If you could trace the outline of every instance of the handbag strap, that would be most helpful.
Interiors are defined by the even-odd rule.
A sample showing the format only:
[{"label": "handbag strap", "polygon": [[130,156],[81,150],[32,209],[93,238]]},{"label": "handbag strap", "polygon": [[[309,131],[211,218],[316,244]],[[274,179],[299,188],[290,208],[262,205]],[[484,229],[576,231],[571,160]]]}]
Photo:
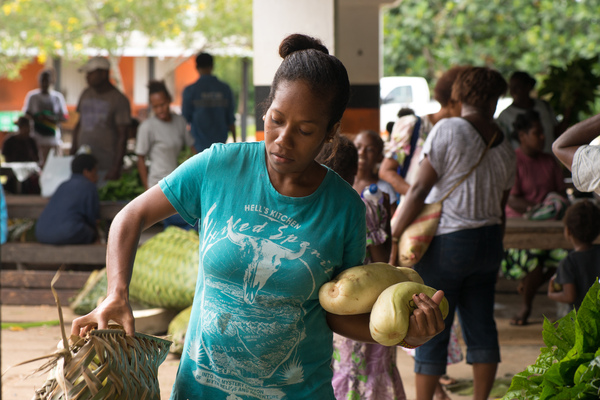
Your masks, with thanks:
[{"label": "handbag strap", "polygon": [[456,188],[465,181],[481,162],[489,149],[494,142],[498,133],[497,129],[492,138],[488,143],[478,160],[464,176],[458,181],[440,201],[441,202],[447,199]]},{"label": "handbag strap", "polygon": [[421,117],[416,116],[417,119],[412,132],[410,144],[410,153],[406,157],[402,166],[397,169],[399,169],[398,173],[402,178],[406,178],[407,173],[413,156],[415,152],[420,130],[421,122]]}]

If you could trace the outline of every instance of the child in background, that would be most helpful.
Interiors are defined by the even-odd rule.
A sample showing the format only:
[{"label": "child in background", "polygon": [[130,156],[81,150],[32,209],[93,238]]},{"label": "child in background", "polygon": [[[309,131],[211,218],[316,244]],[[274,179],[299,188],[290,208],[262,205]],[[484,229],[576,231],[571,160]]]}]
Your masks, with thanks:
[{"label": "child in background", "polygon": [[36,239],[42,243],[58,245],[75,244],[90,244],[98,240],[97,222],[99,218],[99,198],[96,186],[98,175],[97,159],[92,154],[79,154],[73,160],[71,164],[72,177],[58,187],[37,221],[35,229]]},{"label": "child in background", "polygon": [[398,198],[394,188],[386,181],[379,179],[378,173],[379,165],[383,159],[384,143],[381,137],[375,131],[369,130],[363,130],[354,138],[354,144],[358,153],[358,169],[354,178],[353,188],[359,193],[372,184],[376,184],[381,191],[389,195],[389,215],[393,215]]},{"label": "child in background", "polygon": [[[522,114],[518,115],[513,125],[514,137],[519,141],[519,147],[516,151],[517,168],[515,182],[510,193],[505,211],[508,218],[520,218],[527,212],[550,197],[566,197],[564,179],[559,166],[554,157],[543,152],[545,139],[539,115],[536,111],[530,110]],[[526,325],[531,311],[534,297],[539,287],[553,275],[560,260],[566,256],[567,252],[563,249],[544,250],[538,249],[508,249],[502,262],[501,267],[503,275],[509,279],[522,279],[518,290],[522,297],[522,307],[518,314],[511,319],[510,324],[518,326]]]},{"label": "child in background", "polygon": [[[186,146],[192,148],[192,153],[196,153],[193,146],[193,138],[187,130],[186,120],[180,115],[172,113],[170,109],[172,98],[163,81],[150,81],[148,85],[149,93],[149,102],[153,111],[153,115],[144,121],[138,129],[135,152],[138,158],[137,165],[141,180],[146,190],[158,183],[158,181],[172,172],[178,165],[178,156]],[[192,229],[190,225],[185,222],[178,213],[162,221],[164,226],[175,225],[185,229]],[[150,160],[149,169],[145,163]]]},{"label": "child in background", "polygon": [[580,200],[568,208],[564,220],[565,227],[564,232],[566,238],[573,245],[574,249],[569,255],[560,262],[556,276],[552,277],[548,289],[548,297],[555,301],[569,304],[577,310],[591,286],[600,276],[600,245],[593,243],[600,233],[600,209],[590,200]]},{"label": "child in background", "polygon": [[[332,382],[336,399],[341,400],[351,399],[362,400],[402,400],[406,398],[402,382],[396,364],[396,347],[389,347],[377,344],[359,342],[334,334],[334,343],[333,366],[334,374]],[[375,262],[385,262],[389,259],[390,245],[389,214],[383,201],[375,203],[363,198],[366,207],[367,229],[367,252],[364,264]],[[333,170],[351,185],[355,183],[355,176],[360,165],[358,152],[353,142],[341,135],[336,150],[333,145],[325,145],[316,159]],[[357,191],[361,193],[365,187],[361,186]]]}]

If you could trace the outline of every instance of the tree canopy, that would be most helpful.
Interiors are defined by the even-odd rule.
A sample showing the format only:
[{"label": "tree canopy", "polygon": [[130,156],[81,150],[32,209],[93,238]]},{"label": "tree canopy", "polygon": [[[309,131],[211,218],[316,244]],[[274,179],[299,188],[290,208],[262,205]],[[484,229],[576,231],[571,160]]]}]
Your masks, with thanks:
[{"label": "tree canopy", "polygon": [[[5,0],[0,3],[0,76],[17,77],[20,69],[36,55],[42,63],[49,57],[62,57],[66,59],[75,59],[83,57],[89,49],[103,52],[111,57],[118,57],[134,32],[140,33],[147,39],[150,46],[157,41],[175,39],[185,47],[197,50],[225,45],[251,46],[252,0],[43,0]],[[202,35],[203,41],[198,41],[198,33]]]},{"label": "tree canopy", "polygon": [[597,44],[600,40],[600,1],[596,0],[404,0],[397,6],[386,10],[384,14],[384,75],[421,75],[432,81],[450,66],[462,64],[483,65],[495,68],[506,76],[515,70],[523,70],[539,77],[549,72],[551,66],[564,67],[577,57],[587,59],[598,55]]}]

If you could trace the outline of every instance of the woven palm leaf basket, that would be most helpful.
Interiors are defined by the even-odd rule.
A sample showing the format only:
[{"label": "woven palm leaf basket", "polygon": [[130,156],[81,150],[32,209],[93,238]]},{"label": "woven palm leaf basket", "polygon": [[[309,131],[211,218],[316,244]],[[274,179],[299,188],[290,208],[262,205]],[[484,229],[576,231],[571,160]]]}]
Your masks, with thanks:
[{"label": "woven palm leaf basket", "polygon": [[[108,329],[100,330],[96,329],[87,333],[86,337],[72,336],[67,340],[61,304],[54,286],[61,272],[60,268],[51,283],[51,289],[57,305],[62,339],[53,353],[17,364],[16,366],[44,359],[50,359],[33,373],[51,370],[49,376],[41,388],[36,390],[32,400],[149,400],[160,399],[160,390],[158,378],[158,369],[168,354],[171,341],[161,338],[136,332],[133,336],[127,336],[120,325],[109,325]],[[65,348],[64,343],[69,343]]]},{"label": "woven palm leaf basket", "polygon": [[138,399],[160,399],[160,391],[158,379],[158,368],[167,356],[171,342],[158,337],[137,333],[133,336],[126,336],[124,331],[118,326],[112,326],[108,329],[91,331],[85,338],[71,336],[69,350],[59,349],[56,357],[40,369],[52,368],[48,378],[43,387],[36,391],[32,400],[55,400]]}]

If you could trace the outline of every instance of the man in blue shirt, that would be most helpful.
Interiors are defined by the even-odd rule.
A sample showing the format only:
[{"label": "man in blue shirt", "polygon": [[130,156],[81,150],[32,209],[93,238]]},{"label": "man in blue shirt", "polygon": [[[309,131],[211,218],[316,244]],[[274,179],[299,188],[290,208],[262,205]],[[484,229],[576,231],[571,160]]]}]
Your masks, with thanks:
[{"label": "man in blue shirt", "polygon": [[98,178],[98,161],[92,154],[79,154],[73,160],[71,164],[72,177],[58,187],[40,216],[36,224],[35,234],[38,241],[42,243],[59,245],[70,244],[89,244],[94,242],[98,239],[97,228],[97,221],[99,217],[99,197],[96,186]]},{"label": "man in blue shirt", "polygon": [[232,132],[234,143],[236,140],[236,136],[233,95],[229,86],[212,74],[213,66],[213,57],[206,53],[200,53],[196,58],[196,67],[200,77],[197,81],[184,89],[182,99],[182,114],[191,126],[191,132],[196,150],[200,152],[217,142],[226,143],[228,131]]}]

